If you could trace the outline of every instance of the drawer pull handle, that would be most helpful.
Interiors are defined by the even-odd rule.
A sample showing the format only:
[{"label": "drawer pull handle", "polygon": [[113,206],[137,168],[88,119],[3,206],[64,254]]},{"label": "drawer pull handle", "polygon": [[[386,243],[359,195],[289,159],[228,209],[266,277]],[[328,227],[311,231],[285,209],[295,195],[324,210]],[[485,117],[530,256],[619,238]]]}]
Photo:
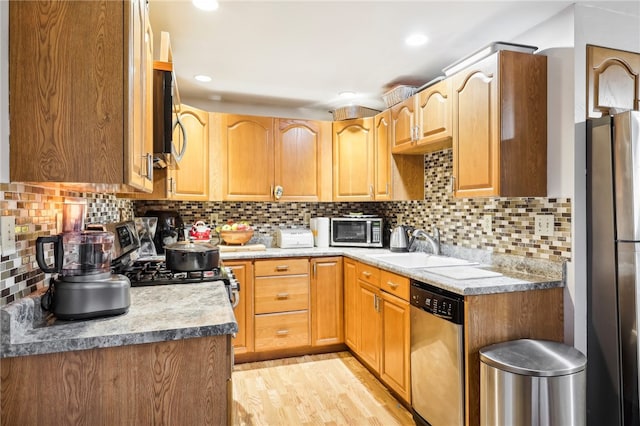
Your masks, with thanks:
[{"label": "drawer pull handle", "polygon": [[285,271],[289,269],[289,266],[287,265],[279,265],[278,267],[277,265],[275,269],[278,271]]},{"label": "drawer pull handle", "polygon": [[278,293],[276,296],[277,299],[285,299],[289,297],[289,293]]},{"label": "drawer pull handle", "polygon": [[363,271],[362,274],[363,275],[366,277],[370,277],[372,275],[371,273],[367,271]]},{"label": "drawer pull handle", "polygon": [[285,329],[284,330],[280,330],[276,331],[276,335],[283,336],[288,335],[289,331],[290,330]]},{"label": "drawer pull handle", "polygon": [[400,285],[391,281],[387,281],[387,284],[393,289],[395,289]]}]

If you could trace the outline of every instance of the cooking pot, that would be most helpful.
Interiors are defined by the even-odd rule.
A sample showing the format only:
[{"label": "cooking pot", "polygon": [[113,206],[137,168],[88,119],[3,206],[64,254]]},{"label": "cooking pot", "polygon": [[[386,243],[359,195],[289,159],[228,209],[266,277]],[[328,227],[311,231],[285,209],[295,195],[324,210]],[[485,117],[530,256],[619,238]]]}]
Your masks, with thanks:
[{"label": "cooking pot", "polygon": [[202,221],[197,221],[192,227],[189,232],[190,238],[197,240],[209,240],[211,236],[211,229]]},{"label": "cooking pot", "polygon": [[204,243],[188,241],[181,241],[165,246],[166,265],[169,270],[180,272],[191,272],[212,270],[219,267],[219,248],[209,243]]}]

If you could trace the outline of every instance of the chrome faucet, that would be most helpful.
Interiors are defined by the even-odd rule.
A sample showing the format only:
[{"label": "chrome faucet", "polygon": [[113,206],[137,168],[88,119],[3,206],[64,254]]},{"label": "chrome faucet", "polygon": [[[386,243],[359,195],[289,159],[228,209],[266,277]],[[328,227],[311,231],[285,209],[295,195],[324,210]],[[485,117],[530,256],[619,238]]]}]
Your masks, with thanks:
[{"label": "chrome faucet", "polygon": [[424,238],[430,245],[434,255],[440,255],[440,234],[438,228],[434,226],[434,232],[432,237],[428,233],[421,229],[417,229],[413,232],[412,237],[413,237],[410,243],[408,248],[410,248],[414,240]]}]

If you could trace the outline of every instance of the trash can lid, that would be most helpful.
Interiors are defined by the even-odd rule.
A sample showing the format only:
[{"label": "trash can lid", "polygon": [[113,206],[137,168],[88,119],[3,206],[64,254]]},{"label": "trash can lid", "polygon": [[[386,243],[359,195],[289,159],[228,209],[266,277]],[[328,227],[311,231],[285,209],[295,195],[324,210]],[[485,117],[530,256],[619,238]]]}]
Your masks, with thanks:
[{"label": "trash can lid", "polygon": [[480,361],[495,368],[518,374],[532,376],[558,376],[576,373],[585,369],[586,365],[586,357],[579,351],[573,347],[561,343],[549,341],[526,339],[521,339],[496,344],[482,348],[480,352]]}]

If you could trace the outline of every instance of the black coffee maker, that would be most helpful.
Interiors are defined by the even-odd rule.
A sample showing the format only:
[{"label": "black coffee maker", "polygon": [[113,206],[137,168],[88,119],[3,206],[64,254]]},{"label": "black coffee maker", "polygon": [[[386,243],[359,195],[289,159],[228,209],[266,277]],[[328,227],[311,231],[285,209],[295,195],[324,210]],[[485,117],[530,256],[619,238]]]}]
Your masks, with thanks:
[{"label": "black coffee maker", "polygon": [[178,212],[174,211],[156,210],[150,210],[145,212],[145,217],[157,217],[158,219],[156,231],[154,238],[154,245],[158,254],[165,254],[165,246],[185,239],[184,234],[184,223]]}]

